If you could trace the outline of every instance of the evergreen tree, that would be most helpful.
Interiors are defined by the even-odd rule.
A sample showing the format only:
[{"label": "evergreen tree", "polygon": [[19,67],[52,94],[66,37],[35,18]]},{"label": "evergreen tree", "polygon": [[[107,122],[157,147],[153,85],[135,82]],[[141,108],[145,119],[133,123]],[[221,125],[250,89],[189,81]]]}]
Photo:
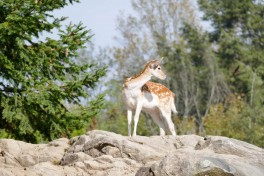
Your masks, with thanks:
[{"label": "evergreen tree", "polygon": [[[79,49],[84,47],[91,37],[90,31],[86,29],[81,23],[68,25],[65,30],[61,30],[61,22],[65,20],[65,17],[59,18],[54,17],[51,12],[69,5],[69,2],[62,0],[42,1],[34,0],[6,0],[0,2],[0,104],[0,136],[13,138],[33,142],[38,142],[50,140],[62,136],[68,137],[78,130],[85,128],[90,118],[96,115],[103,102],[103,96],[99,96],[84,106],[80,104],[81,99],[89,97],[89,92],[86,91],[85,87],[93,89],[98,81],[105,73],[105,68],[95,68],[95,64],[80,64],[77,62]],[[44,32],[50,32],[54,29],[58,29],[60,38],[57,40],[50,38],[46,38],[44,42],[39,40],[39,35]],[[66,107],[66,104],[75,105],[74,110]],[[70,0],[70,3],[74,2],[78,2],[78,0]]]},{"label": "evergreen tree", "polygon": [[[221,58],[221,67],[225,68],[229,68],[229,75],[236,90],[238,87],[241,92],[245,93],[251,89],[251,86],[247,86],[248,83],[241,77],[244,72],[254,72],[260,79],[264,80],[264,61],[263,57],[264,41],[264,36],[263,32],[264,28],[262,21],[264,17],[264,4],[262,1],[252,0],[236,0],[232,1],[224,0],[199,0],[200,9],[204,12],[204,19],[212,22],[213,31],[208,33],[211,37],[211,42],[215,42],[218,47],[216,54]],[[245,82],[238,85],[236,81],[241,82]]]}]

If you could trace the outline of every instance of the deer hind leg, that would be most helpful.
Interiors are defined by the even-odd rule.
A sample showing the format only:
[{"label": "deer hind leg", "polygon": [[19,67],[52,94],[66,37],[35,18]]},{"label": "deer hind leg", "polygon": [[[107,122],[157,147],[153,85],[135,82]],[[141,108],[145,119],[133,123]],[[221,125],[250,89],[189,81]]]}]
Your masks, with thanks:
[{"label": "deer hind leg", "polygon": [[132,111],[129,107],[127,110],[127,114],[128,128],[128,136],[131,136],[131,132],[132,118]]},{"label": "deer hind leg", "polygon": [[161,111],[161,115],[164,120],[165,124],[164,122],[164,125],[167,126],[168,131],[174,136],[176,136],[176,133],[174,123],[172,122],[171,115],[171,111],[167,110],[169,111]]},{"label": "deer hind leg", "polygon": [[164,125],[164,123],[160,117],[160,113],[158,112],[154,112],[156,111],[149,113],[154,121],[159,127],[160,132],[160,136],[165,136],[165,129],[166,129]]}]

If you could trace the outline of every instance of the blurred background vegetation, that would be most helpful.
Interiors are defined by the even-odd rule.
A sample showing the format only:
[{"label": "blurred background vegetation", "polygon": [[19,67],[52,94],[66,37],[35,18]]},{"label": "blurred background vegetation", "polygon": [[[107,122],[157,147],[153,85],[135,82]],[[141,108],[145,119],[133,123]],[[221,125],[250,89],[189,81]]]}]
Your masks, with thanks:
[{"label": "blurred background vegetation", "polygon": [[[264,5],[263,1],[245,0],[200,0],[195,3],[191,0],[170,0],[166,1],[152,0],[148,1],[142,0],[133,0],[132,5],[137,14],[133,16],[121,14],[117,21],[117,28],[121,34],[116,39],[121,42],[119,47],[109,48],[108,52],[111,57],[107,59],[112,69],[112,78],[107,85],[107,91],[106,108],[97,119],[98,123],[98,128],[116,132],[127,135],[126,115],[123,103],[120,97],[122,81],[126,78],[138,73],[149,59],[160,57],[166,57],[163,67],[168,76],[164,84],[176,93],[176,107],[180,114],[172,117],[176,125],[178,134],[221,135],[246,141],[264,147],[264,87],[263,83],[264,77]],[[138,131],[139,135],[158,135],[158,129],[147,114],[142,113]]]},{"label": "blurred background vegetation", "polygon": [[[63,0],[47,1],[19,1],[8,0],[0,3],[0,75],[0,136],[18,139],[33,142],[43,142],[60,137],[69,137],[81,134],[88,130],[97,129],[105,130],[127,135],[127,122],[124,104],[121,99],[121,92],[123,80],[139,72],[147,61],[165,56],[163,67],[169,78],[161,82],[172,90],[176,95],[176,106],[179,114],[172,117],[177,129],[177,134],[220,135],[243,140],[264,148],[264,16],[264,2],[259,0],[169,0],[165,1],[157,0],[131,0],[132,6],[136,13],[132,16],[121,13],[117,20],[117,28],[119,34],[116,38],[118,46],[102,48],[96,52],[92,44],[88,43],[92,35],[82,24],[68,26],[63,31],[60,24],[64,19],[57,19],[49,13],[54,10],[62,8],[75,0],[68,2]],[[158,135],[158,128],[147,114],[141,113],[138,129],[138,135]],[[60,39],[56,40],[48,38],[44,41],[36,41],[40,32],[49,31],[54,28],[59,28]]]}]

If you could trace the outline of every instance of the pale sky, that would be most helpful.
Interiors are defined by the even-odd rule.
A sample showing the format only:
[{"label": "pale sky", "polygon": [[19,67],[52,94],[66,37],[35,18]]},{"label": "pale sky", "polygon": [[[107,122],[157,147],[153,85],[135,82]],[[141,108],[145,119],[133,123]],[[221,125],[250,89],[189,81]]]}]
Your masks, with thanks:
[{"label": "pale sky", "polygon": [[81,3],[75,3],[53,13],[57,17],[64,16],[68,17],[65,24],[69,24],[71,21],[75,24],[82,22],[87,29],[91,29],[93,34],[96,34],[92,37],[92,41],[96,47],[100,46],[102,47],[109,46],[113,46],[115,42],[113,37],[118,35],[117,31],[115,30],[116,26],[116,20],[118,15],[121,11],[127,14],[132,14],[133,12],[130,0],[81,0]]}]

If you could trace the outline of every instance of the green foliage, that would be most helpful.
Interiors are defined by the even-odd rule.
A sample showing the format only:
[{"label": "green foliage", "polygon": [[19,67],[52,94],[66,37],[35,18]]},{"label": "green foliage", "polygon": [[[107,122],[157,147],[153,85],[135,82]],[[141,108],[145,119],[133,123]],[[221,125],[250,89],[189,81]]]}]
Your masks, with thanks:
[{"label": "green foliage", "polygon": [[[90,40],[91,36],[90,31],[85,29],[81,23],[68,25],[65,30],[61,30],[61,24],[66,18],[55,18],[51,13],[53,10],[62,8],[68,4],[66,0],[44,1],[31,1],[25,0],[19,1],[8,0],[0,2],[0,81],[0,119],[1,137],[7,137],[33,142],[38,142],[45,141],[64,136],[71,136],[76,130],[80,130],[86,127],[91,117],[95,116],[103,101],[102,95],[84,106],[79,103],[82,98],[88,98],[89,94],[85,88],[95,88],[96,83],[105,73],[105,68],[100,68],[94,69],[95,64],[78,64],[78,51]],[[40,33],[50,31],[58,28],[60,39],[56,40],[47,37],[44,42],[38,40]],[[75,110],[69,110],[65,104],[76,104]]]},{"label": "green foliage", "polygon": [[[239,95],[232,95],[227,100],[226,104],[217,104],[212,106],[208,115],[204,117],[204,124],[206,133],[210,135],[216,135],[225,136],[242,140],[252,143],[261,147],[264,147],[264,143],[263,141],[264,137],[263,118],[263,114],[258,114],[258,110],[251,110],[244,100],[242,100],[246,97]],[[252,120],[251,116],[258,117]]]}]

